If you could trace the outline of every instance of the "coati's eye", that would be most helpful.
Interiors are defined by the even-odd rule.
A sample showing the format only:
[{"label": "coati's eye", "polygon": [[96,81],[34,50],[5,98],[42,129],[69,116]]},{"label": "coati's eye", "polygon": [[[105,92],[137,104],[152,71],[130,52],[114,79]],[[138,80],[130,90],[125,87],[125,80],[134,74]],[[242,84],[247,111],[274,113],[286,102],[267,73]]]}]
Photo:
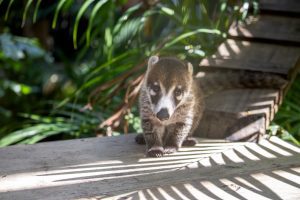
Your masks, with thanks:
[{"label": "coati's eye", "polygon": [[154,85],[153,84],[152,89],[155,93],[158,93],[160,91],[160,87],[158,85]]},{"label": "coati's eye", "polygon": [[176,97],[178,97],[182,95],[182,89],[178,88],[176,88],[174,93]]},{"label": "coati's eye", "polygon": [[174,92],[174,96],[177,102],[182,100],[183,96],[183,89],[180,87],[179,87],[175,89]]},{"label": "coati's eye", "polygon": [[160,88],[158,84],[155,84],[151,86],[150,89],[150,94],[153,96],[157,95],[160,91]]}]

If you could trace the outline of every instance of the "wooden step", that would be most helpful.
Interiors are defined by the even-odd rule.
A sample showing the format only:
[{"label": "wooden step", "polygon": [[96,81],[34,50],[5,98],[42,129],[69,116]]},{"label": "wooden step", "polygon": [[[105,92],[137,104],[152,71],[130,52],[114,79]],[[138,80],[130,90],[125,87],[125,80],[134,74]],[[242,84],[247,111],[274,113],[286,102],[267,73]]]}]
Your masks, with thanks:
[{"label": "wooden step", "polygon": [[268,44],[251,42],[247,41],[239,41],[228,39],[218,47],[218,49],[215,54],[207,58],[202,60],[200,64],[201,67],[214,67],[228,69],[236,69],[257,71],[264,72],[276,73],[280,74],[285,75],[289,77],[295,76],[295,72],[299,70],[300,65],[299,61],[300,51],[300,47],[292,47],[273,44]]},{"label": "wooden step", "polygon": [[285,17],[279,16],[265,15],[261,15],[254,19],[246,25],[242,24],[237,25],[235,24],[232,25],[229,31],[229,35],[234,38],[237,38],[245,40],[249,40],[250,39],[255,41],[259,40],[260,41],[277,43],[284,44],[292,46],[300,46],[300,18]]},{"label": "wooden step", "polygon": [[262,12],[267,11],[279,12],[286,13],[292,13],[299,14],[300,12],[300,1],[298,0],[259,0],[260,10],[261,8]]},{"label": "wooden step", "polygon": [[205,99],[206,107],[203,117],[195,134],[199,137],[214,138],[225,138],[231,141],[258,141],[266,133],[266,129],[274,117],[283,98],[279,90],[262,88],[260,89],[234,89],[218,92],[210,96]]},{"label": "wooden step", "polygon": [[[222,90],[206,98],[206,110],[197,132],[198,137],[221,138],[226,138],[233,141],[246,140],[254,141],[259,139],[265,132],[278,109],[285,94],[300,68],[300,47],[295,47],[285,46],[274,44],[268,44],[245,41],[240,41],[229,39],[220,45],[216,53],[208,58],[204,59],[200,64],[200,71],[209,71],[218,75],[220,80],[224,79],[220,70],[226,71],[233,70],[239,71],[243,70],[260,73],[259,72],[278,74],[288,78],[288,84],[280,89],[275,90],[269,89],[263,87],[255,89],[239,89],[238,86],[234,89],[230,90]],[[203,79],[207,78],[197,74],[196,77]],[[218,81],[217,84],[226,85]],[[213,88],[213,82],[209,86]],[[205,83],[205,80],[201,82]]]}]

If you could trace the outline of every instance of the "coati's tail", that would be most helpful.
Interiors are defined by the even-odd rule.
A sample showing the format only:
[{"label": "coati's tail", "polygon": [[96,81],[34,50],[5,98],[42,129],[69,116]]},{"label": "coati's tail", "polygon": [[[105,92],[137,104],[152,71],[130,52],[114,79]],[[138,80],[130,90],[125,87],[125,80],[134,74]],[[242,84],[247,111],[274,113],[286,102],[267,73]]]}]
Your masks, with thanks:
[{"label": "coati's tail", "polygon": [[199,72],[195,77],[203,92],[204,96],[208,96],[218,91],[227,89],[244,88],[261,88],[280,89],[285,87],[287,83],[283,76],[276,74],[269,73],[263,72],[258,72],[246,70],[233,70],[225,69],[227,70],[220,69],[212,71]]}]

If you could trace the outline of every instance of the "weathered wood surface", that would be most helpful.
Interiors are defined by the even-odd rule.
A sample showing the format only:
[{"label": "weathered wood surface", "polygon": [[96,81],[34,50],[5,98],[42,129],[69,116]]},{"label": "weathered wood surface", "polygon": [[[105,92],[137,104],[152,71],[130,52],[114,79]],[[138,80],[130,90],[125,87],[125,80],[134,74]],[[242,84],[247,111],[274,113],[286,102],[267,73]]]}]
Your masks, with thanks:
[{"label": "weathered wood surface", "polygon": [[246,39],[257,39],[270,40],[274,42],[274,43],[279,42],[282,44],[289,42],[288,45],[295,45],[300,46],[300,18],[287,17],[270,15],[260,15],[259,17],[254,19],[251,23],[247,24],[241,24],[239,25],[233,24],[229,30],[229,35],[235,37]]},{"label": "weathered wood surface", "polygon": [[0,148],[0,200],[20,199],[24,200],[45,199],[101,199],[105,198],[124,199],[254,199],[300,199],[300,149],[273,136],[270,140],[262,140],[260,144],[250,143],[229,143],[222,140],[199,140],[199,144],[194,147],[180,149],[178,153],[161,158],[145,158],[143,153],[145,148],[134,143],[134,135],[116,137],[100,138],[44,143],[33,145],[21,145],[4,148]]},{"label": "weathered wood surface", "polygon": [[195,134],[200,137],[217,138],[225,138],[232,141],[236,141],[240,140],[247,141],[255,141],[265,134],[266,129],[273,118],[278,109],[282,96],[278,90],[270,89],[233,89],[231,90],[227,90],[216,93],[206,98],[206,108],[203,117]]}]

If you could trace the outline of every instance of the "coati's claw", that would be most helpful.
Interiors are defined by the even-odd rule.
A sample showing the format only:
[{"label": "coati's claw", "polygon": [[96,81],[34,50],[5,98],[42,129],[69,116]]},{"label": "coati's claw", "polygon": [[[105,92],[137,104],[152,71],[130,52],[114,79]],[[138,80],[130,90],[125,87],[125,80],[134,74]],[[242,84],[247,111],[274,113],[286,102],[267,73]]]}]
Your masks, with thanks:
[{"label": "coati's claw", "polygon": [[144,135],[140,133],[141,134],[136,135],[135,139],[136,143],[142,145],[146,144],[144,137]]},{"label": "coati's claw", "polygon": [[191,137],[187,138],[183,141],[182,146],[195,146],[198,142],[195,138]]},{"label": "coati's claw", "polygon": [[177,148],[176,147],[168,146],[166,147],[164,147],[164,153],[167,154],[171,154],[176,152],[177,150]]},{"label": "coati's claw", "polygon": [[147,155],[147,157],[162,157],[163,155],[163,148],[161,147],[152,147],[152,148],[148,150]]}]

